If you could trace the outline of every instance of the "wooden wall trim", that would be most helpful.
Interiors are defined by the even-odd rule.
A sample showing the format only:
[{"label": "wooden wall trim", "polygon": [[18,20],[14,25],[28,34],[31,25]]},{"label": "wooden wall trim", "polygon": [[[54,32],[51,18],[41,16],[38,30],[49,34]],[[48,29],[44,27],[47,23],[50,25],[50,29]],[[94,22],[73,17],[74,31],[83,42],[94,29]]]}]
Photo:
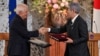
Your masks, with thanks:
[{"label": "wooden wall trim", "polygon": [[9,33],[0,33],[0,40],[9,40]]},{"label": "wooden wall trim", "polygon": [[89,41],[95,41],[100,40],[100,33],[94,33],[91,35],[89,35]]},{"label": "wooden wall trim", "polygon": [[[100,33],[94,33],[92,37],[90,35],[89,37],[89,41],[91,41],[100,40]],[[0,33],[0,40],[9,40],[9,33]]]},{"label": "wooden wall trim", "polygon": [[[89,44],[88,45],[89,45],[90,52],[92,56],[98,56],[98,40],[100,40],[100,33],[95,33],[93,34],[93,38],[91,36],[89,36]],[[9,33],[0,33],[0,40],[6,40],[5,46],[6,45],[6,47],[5,47],[5,55],[4,56],[7,56],[7,45],[8,45],[8,40],[9,40]],[[45,54],[49,56],[52,56],[51,53],[54,52],[52,51],[53,48],[49,48],[46,51],[48,51],[48,53]],[[62,53],[59,52],[57,51],[57,54],[59,53],[60,54],[59,56],[62,56],[64,54],[64,50],[62,50],[62,48],[60,48],[59,50],[62,50],[62,51],[61,51]],[[55,47],[55,44],[53,45],[56,49],[57,47]],[[58,44],[57,46],[59,45],[62,45],[62,44]],[[65,45],[64,43],[63,45]],[[63,47],[65,48],[64,46]],[[53,54],[55,56],[56,54],[55,55]],[[53,43],[52,43],[53,44]],[[92,46],[91,46],[92,45]],[[51,50],[51,51],[50,50]],[[52,51],[52,52],[51,52]],[[54,51],[55,52],[55,51]],[[62,51],[63,51],[63,52]],[[95,52],[94,52],[95,51]]]}]

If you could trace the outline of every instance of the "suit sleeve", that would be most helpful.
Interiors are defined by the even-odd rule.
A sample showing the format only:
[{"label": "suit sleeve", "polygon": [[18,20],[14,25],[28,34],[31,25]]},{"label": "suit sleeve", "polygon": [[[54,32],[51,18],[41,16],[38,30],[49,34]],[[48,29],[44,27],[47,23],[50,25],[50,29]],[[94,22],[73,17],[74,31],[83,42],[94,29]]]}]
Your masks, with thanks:
[{"label": "suit sleeve", "polygon": [[50,34],[51,33],[56,33],[57,34],[66,32],[66,27],[68,26],[65,25],[59,28],[51,28]]},{"label": "suit sleeve", "polygon": [[28,31],[26,27],[25,27],[19,23],[14,23],[12,27],[13,30],[23,37],[27,38],[32,37],[38,37],[39,33],[38,30],[32,31]]},{"label": "suit sleeve", "polygon": [[87,25],[85,21],[80,21],[78,30],[79,32],[79,38],[77,39],[72,40],[75,41],[72,43],[76,44],[84,42],[87,42],[88,40],[88,32]]}]

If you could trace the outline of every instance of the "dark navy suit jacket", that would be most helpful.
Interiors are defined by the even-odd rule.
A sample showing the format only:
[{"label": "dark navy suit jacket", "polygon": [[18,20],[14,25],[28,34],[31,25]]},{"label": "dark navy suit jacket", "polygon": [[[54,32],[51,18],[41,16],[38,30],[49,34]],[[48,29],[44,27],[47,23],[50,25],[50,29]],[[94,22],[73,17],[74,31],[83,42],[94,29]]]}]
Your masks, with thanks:
[{"label": "dark navy suit jacket", "polygon": [[30,52],[30,43],[27,41],[31,38],[29,37],[38,37],[39,33],[38,34],[38,30],[34,31],[28,31],[27,28],[27,21],[26,20],[22,20],[22,18],[20,16],[16,15],[16,16],[12,22],[10,26],[10,30],[8,31],[10,31],[9,35],[10,33],[9,37],[8,50],[8,54],[9,56],[12,55],[18,55],[25,56],[29,56]]},{"label": "dark navy suit jacket", "polygon": [[69,20],[67,24],[64,26],[60,28],[51,28],[51,33],[60,33],[67,32],[69,37],[72,39],[73,39],[73,43],[69,44],[66,45],[66,47],[65,56],[90,56],[87,43],[88,39],[88,31],[86,22],[79,16],[78,16],[75,21],[73,25],[71,24],[71,20]]}]

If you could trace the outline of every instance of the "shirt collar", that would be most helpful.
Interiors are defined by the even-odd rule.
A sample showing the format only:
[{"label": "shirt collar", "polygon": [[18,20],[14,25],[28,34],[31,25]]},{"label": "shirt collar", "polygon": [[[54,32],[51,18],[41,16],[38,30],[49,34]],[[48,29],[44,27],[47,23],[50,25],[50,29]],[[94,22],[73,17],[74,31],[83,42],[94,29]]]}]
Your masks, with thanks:
[{"label": "shirt collar", "polygon": [[76,18],[77,18],[79,14],[78,14],[71,20],[72,22],[73,23],[74,23]]}]

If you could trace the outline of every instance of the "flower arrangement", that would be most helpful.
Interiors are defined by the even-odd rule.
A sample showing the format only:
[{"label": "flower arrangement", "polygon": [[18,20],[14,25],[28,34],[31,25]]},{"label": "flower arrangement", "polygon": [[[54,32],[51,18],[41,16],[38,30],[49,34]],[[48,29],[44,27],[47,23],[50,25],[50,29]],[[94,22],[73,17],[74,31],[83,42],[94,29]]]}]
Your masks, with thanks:
[{"label": "flower arrangement", "polygon": [[46,14],[48,11],[61,13],[63,12],[64,14],[66,10],[67,7],[68,9],[68,1],[64,0],[47,0],[46,5],[45,3],[46,8],[46,12],[45,10]]},{"label": "flower arrangement", "polygon": [[61,10],[61,11],[67,7],[68,5],[68,1],[72,1],[70,0],[34,0],[30,1],[33,2],[28,4],[30,5],[32,9],[30,10],[33,11],[38,10],[39,13],[42,13],[44,9],[42,8],[46,8],[46,13],[48,8],[48,10],[56,11],[54,10],[58,11],[56,10]]},{"label": "flower arrangement", "polygon": [[[45,5],[45,13],[48,13],[44,15],[46,16],[45,17],[49,18],[49,22],[50,20],[52,24],[49,25],[58,26],[56,27],[63,25],[67,22],[66,19],[68,6],[69,3],[68,0],[47,0],[46,4]],[[49,14],[49,15],[48,16],[48,14]]]},{"label": "flower arrangement", "polygon": [[[71,0],[33,0],[32,4],[32,8],[34,8],[31,10],[38,10],[39,13],[43,13],[45,11],[44,15],[45,14],[44,18],[48,19],[47,20],[47,21],[51,22],[47,24],[52,25],[64,25],[66,22],[66,18],[68,5],[70,1],[73,1]],[[45,9],[42,9],[43,8]]]}]

